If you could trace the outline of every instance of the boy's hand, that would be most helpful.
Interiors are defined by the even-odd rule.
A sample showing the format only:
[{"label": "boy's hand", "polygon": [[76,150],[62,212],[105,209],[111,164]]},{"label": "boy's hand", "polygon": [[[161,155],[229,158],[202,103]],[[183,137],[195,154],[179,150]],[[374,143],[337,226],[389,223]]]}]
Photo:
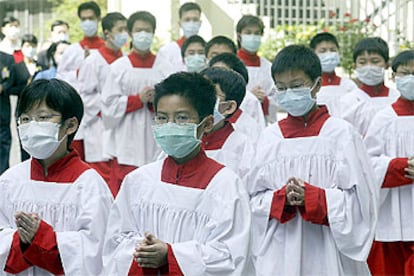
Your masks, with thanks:
[{"label": "boy's hand", "polygon": [[40,225],[40,219],[38,215],[34,213],[31,214],[23,212],[17,212],[15,216],[18,229],[19,236],[22,242],[30,245]]},{"label": "boy's hand", "polygon": [[265,92],[260,85],[256,85],[258,86],[253,87],[251,91],[258,99],[261,103],[262,103],[266,95]]},{"label": "boy's hand", "polygon": [[405,170],[405,177],[410,179],[414,180],[414,157],[410,157],[408,160],[408,166]]},{"label": "boy's hand", "polygon": [[295,206],[304,206],[304,192],[305,192],[303,179],[296,178],[292,177],[288,180],[286,188],[286,198],[288,205]]},{"label": "boy's hand", "polygon": [[139,94],[140,100],[144,103],[153,102],[154,92],[154,88],[149,86],[145,86],[141,91]]},{"label": "boy's hand", "polygon": [[168,263],[168,259],[167,258],[168,248],[167,244],[155,238],[152,234],[146,232],[145,238],[135,249],[133,255],[135,259],[140,266],[144,268],[158,268]]}]

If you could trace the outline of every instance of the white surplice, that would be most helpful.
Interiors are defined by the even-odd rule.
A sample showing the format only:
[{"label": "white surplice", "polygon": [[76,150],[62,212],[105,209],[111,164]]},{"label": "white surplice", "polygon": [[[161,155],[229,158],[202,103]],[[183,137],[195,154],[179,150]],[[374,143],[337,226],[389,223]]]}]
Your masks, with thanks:
[{"label": "white surplice", "polygon": [[253,93],[246,89],[246,93],[244,98],[240,105],[240,109],[242,110],[251,116],[256,122],[261,129],[262,131],[266,126],[266,121],[260,101],[257,98]]},{"label": "white surplice", "polygon": [[186,67],[183,60],[181,53],[181,48],[175,40],[164,45],[159,49],[156,56],[165,62],[168,62],[172,68],[172,73],[183,71],[186,71]]}]

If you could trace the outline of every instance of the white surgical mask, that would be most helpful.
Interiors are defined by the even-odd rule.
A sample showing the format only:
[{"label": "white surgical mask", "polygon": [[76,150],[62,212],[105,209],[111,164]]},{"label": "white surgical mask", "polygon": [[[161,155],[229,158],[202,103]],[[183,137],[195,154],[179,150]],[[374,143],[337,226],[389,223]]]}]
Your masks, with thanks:
[{"label": "white surgical mask", "polygon": [[276,100],[278,105],[292,116],[296,117],[305,115],[313,108],[316,103],[316,99],[312,98],[311,93],[317,83],[317,82],[311,87],[290,88],[283,92],[276,92]]},{"label": "white surgical mask", "polygon": [[188,38],[192,36],[197,35],[199,30],[201,26],[201,21],[189,21],[187,22],[182,22],[181,25],[182,30],[185,37]]},{"label": "white surgical mask", "polygon": [[28,123],[18,126],[18,130],[21,143],[23,148],[32,156],[37,159],[43,160],[48,158],[52,156],[66,136],[66,135],[60,140],[58,139],[60,124],[55,123],[51,122],[42,122],[32,121]]},{"label": "white surgical mask", "polygon": [[13,40],[15,40],[19,38],[20,34],[20,28],[19,28],[15,26],[12,26],[8,27],[5,33],[5,35],[8,39]]},{"label": "white surgical mask", "polygon": [[370,86],[374,86],[379,84],[383,82],[384,80],[384,69],[385,68],[377,66],[368,65],[361,67],[360,67],[356,69],[356,75],[359,80],[363,83]]},{"label": "white surgical mask", "polygon": [[214,126],[218,124],[220,122],[225,119],[225,116],[224,115],[220,113],[219,108],[220,101],[221,100],[217,99],[214,109],[214,114],[213,112],[214,120]]},{"label": "white surgical mask", "polygon": [[85,21],[81,21],[81,28],[84,33],[86,37],[92,37],[96,34],[98,27],[98,22],[95,20],[83,20]]},{"label": "white surgical mask", "polygon": [[140,31],[142,32],[137,32],[132,34],[133,39],[133,43],[134,47],[141,51],[145,51],[149,50],[152,44],[154,35],[153,33],[146,32],[144,31]]},{"label": "white surgical mask", "polygon": [[326,52],[328,53],[319,54],[318,56],[321,62],[322,72],[324,72],[328,73],[333,72],[340,62],[340,57],[338,53],[336,52]]},{"label": "white surgical mask", "polygon": [[198,54],[194,54],[196,55],[190,55],[184,58],[184,61],[188,72],[201,72],[206,66],[206,57],[204,54],[200,55]]},{"label": "white surgical mask", "polygon": [[120,33],[118,33],[114,35],[114,39],[111,40],[115,47],[119,49],[123,47],[127,42],[129,37],[128,33],[124,32]]},{"label": "white surgical mask", "polygon": [[414,101],[414,75],[406,75],[408,76],[400,77],[395,77],[396,85],[397,90],[401,93],[402,96],[408,100],[413,101]]},{"label": "white surgical mask", "polygon": [[259,35],[252,35],[242,34],[241,37],[241,47],[249,52],[253,53],[257,52],[260,46],[261,42],[261,36]]},{"label": "white surgical mask", "polygon": [[54,42],[64,41],[69,42],[69,35],[66,33],[58,33],[55,38]]},{"label": "white surgical mask", "polygon": [[34,59],[34,58],[36,55],[36,49],[32,47],[24,47],[21,49],[24,56],[29,59]]}]

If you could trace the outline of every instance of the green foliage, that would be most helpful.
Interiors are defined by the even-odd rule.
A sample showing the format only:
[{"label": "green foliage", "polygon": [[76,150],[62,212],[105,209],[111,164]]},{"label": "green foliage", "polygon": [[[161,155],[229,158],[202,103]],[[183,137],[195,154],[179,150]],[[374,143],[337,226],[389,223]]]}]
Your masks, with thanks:
[{"label": "green foliage", "polygon": [[276,53],[284,47],[293,44],[302,44],[309,45],[310,39],[319,32],[329,32],[335,35],[340,46],[341,64],[345,72],[351,75],[354,67],[353,56],[353,49],[358,41],[365,37],[374,36],[377,26],[371,22],[370,18],[366,18],[365,20],[360,20],[352,17],[350,13],[346,13],[342,18],[338,18],[334,12],[330,12],[330,19],[328,23],[322,20],[315,25],[282,25],[277,27],[270,35],[269,39],[262,43],[261,54],[270,60],[273,60]]}]

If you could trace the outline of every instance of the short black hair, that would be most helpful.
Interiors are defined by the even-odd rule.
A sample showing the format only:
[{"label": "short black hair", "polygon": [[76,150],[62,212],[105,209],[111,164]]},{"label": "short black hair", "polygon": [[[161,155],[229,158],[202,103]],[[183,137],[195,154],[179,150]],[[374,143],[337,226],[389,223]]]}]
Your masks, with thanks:
[{"label": "short black hair", "polygon": [[[84,111],[82,99],[74,88],[63,80],[53,79],[49,80],[41,79],[32,82],[22,91],[19,97],[16,110],[18,117],[44,102],[50,108],[62,114],[62,122],[75,116],[80,124]],[[67,148],[70,145],[75,135],[75,133],[68,136]]]},{"label": "short black hair", "polygon": [[198,35],[194,35],[186,39],[181,48],[181,55],[184,59],[185,52],[190,44],[194,43],[198,43],[202,45],[203,48],[205,48],[206,43],[204,39],[200,36]]},{"label": "short black hair", "polygon": [[10,23],[17,22],[20,26],[20,21],[16,18],[12,16],[8,16],[4,18],[3,17],[2,26],[3,27]]},{"label": "short black hair", "polygon": [[222,53],[212,58],[209,63],[209,67],[211,67],[215,64],[219,62],[221,62],[225,64],[231,69],[235,71],[241,75],[247,84],[249,80],[248,73],[248,71],[245,65],[238,57],[238,56],[232,53]]},{"label": "short black hair", "polygon": [[271,69],[272,77],[275,81],[275,75],[281,74],[293,70],[298,70],[302,71],[313,81],[320,77],[322,73],[320,60],[313,50],[308,47],[304,45],[291,45],[282,49],[276,56],[272,64]]},{"label": "short black hair", "polygon": [[215,67],[210,68],[206,68],[200,73],[212,81],[214,84],[218,84],[225,95],[225,101],[232,100],[236,101],[238,108],[245,97],[246,91],[246,83],[241,75],[235,71],[223,68]]},{"label": "short black hair", "polygon": [[155,33],[156,27],[156,19],[150,12],[146,11],[139,11],[137,12],[136,12],[131,15],[130,16],[127,21],[127,27],[129,32],[131,32],[135,22],[138,21],[143,21],[149,23],[153,28],[153,33]]},{"label": "short black hair", "polygon": [[83,10],[93,10],[97,18],[98,16],[98,19],[101,15],[101,10],[97,3],[93,1],[87,1],[89,2],[85,2],[79,5],[78,8],[77,12],[79,19],[80,17],[80,15]]},{"label": "short black hair", "polygon": [[51,29],[50,29],[52,32],[55,27],[65,25],[68,29],[70,28],[68,23],[62,20],[55,20],[51,25]]},{"label": "short black hair", "polygon": [[54,67],[57,67],[57,64],[55,60],[54,55],[56,53],[57,47],[61,44],[65,44],[70,45],[70,42],[62,40],[57,42],[52,43],[46,51],[46,56],[49,63],[49,65],[51,61]]},{"label": "short black hair", "polygon": [[160,99],[165,96],[176,95],[183,97],[190,103],[198,113],[201,122],[206,117],[213,114],[214,108],[216,101],[216,92],[214,84],[199,73],[191,72],[178,72],[171,75],[155,86],[154,105],[156,112],[157,110],[157,106]]},{"label": "short black hair", "polygon": [[335,44],[338,49],[339,49],[339,45],[337,40],[335,36],[332,34],[328,32],[317,33],[311,40],[310,43],[310,48],[314,50],[316,49],[317,45],[321,43],[322,42],[331,42]]},{"label": "short black hair", "polygon": [[225,36],[219,35],[220,36],[216,36],[211,39],[206,43],[205,50],[206,56],[207,56],[210,49],[213,45],[225,45],[229,47],[234,54],[238,53],[237,52],[237,48],[234,42],[229,38]]},{"label": "short black hair", "polygon": [[372,37],[370,38],[365,38],[359,41],[355,47],[353,53],[353,61],[356,62],[357,57],[366,52],[369,54],[373,54],[371,53],[377,54],[383,57],[386,63],[387,62],[389,61],[389,48],[387,42],[385,42],[382,38],[378,37]]},{"label": "short black hair", "polygon": [[23,44],[27,42],[31,44],[37,45],[38,43],[38,41],[35,35],[31,34],[24,34],[21,39],[21,44],[23,47]]},{"label": "short black hair", "polygon": [[191,2],[187,2],[180,6],[179,11],[179,18],[181,19],[182,16],[184,12],[190,11],[193,10],[197,10],[201,15],[201,8],[197,3]]},{"label": "short black hair", "polygon": [[103,31],[107,30],[110,31],[111,31],[114,26],[115,26],[116,22],[121,21],[125,21],[127,20],[125,16],[118,12],[113,12],[106,14],[102,19],[102,23],[101,21]]},{"label": "short black hair", "polygon": [[393,72],[395,73],[400,65],[408,65],[408,63],[414,61],[414,50],[406,50],[401,52],[393,59],[391,67]]}]

